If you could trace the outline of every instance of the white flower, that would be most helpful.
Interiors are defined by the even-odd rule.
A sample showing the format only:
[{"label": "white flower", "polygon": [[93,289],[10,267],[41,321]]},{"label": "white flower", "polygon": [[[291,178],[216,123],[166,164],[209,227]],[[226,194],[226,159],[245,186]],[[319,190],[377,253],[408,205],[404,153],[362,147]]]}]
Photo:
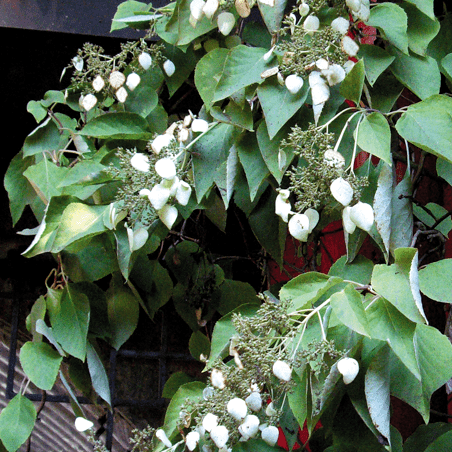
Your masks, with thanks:
[{"label": "white flower", "polygon": [[326,78],[328,82],[329,86],[333,86],[343,81],[346,75],[345,71],[341,66],[337,64],[333,64],[326,70],[322,71],[322,76],[323,74]]},{"label": "white flower", "polygon": [[238,428],[239,431],[242,436],[247,440],[247,439],[255,437],[259,430],[259,426],[260,422],[258,417],[256,415],[250,414],[245,417],[244,421]]},{"label": "white flower", "polygon": [[273,374],[279,379],[287,382],[291,380],[292,369],[291,368],[287,363],[281,360],[277,360],[273,365]]},{"label": "white flower", "polygon": [[299,92],[303,85],[303,79],[299,76],[295,74],[290,74],[285,80],[285,85],[291,94],[295,94]]},{"label": "white flower", "polygon": [[343,209],[342,214],[342,218],[344,230],[349,234],[353,234],[356,228],[356,224],[350,219],[350,212],[351,208],[352,207],[348,206]]},{"label": "white flower", "polygon": [[179,179],[176,175],[174,178],[170,179],[163,179],[160,184],[163,187],[169,190],[170,192],[170,196],[175,196],[177,192],[180,183]]},{"label": "white flower", "polygon": [[73,57],[72,60],[74,67],[78,72],[82,71],[84,66],[84,62],[82,58],[81,57],[77,55],[78,56]]},{"label": "white flower", "polygon": [[229,35],[229,34],[232,30],[235,24],[235,18],[233,14],[228,12],[223,12],[218,15],[217,22],[218,27],[220,32],[225,36]]},{"label": "white flower", "polygon": [[372,206],[366,203],[359,202],[350,209],[350,220],[358,227],[363,230],[368,231],[371,229],[374,222],[374,214]]},{"label": "white flower", "polygon": [[285,167],[287,163],[287,156],[285,152],[281,149],[279,149],[278,154],[278,169],[282,172]]},{"label": "white flower", "polygon": [[142,153],[136,153],[130,158],[130,163],[133,167],[139,171],[145,172],[149,172],[150,168],[150,164],[148,156]]},{"label": "white flower", "polygon": [[122,87],[117,90],[116,95],[117,98],[120,103],[124,103],[126,100],[128,96],[128,94],[125,88],[123,87]]},{"label": "white flower", "polygon": [[308,34],[311,35],[316,31],[319,29],[320,22],[317,16],[311,15],[309,15],[305,20],[303,23],[303,27]]},{"label": "white flower", "polygon": [[191,123],[193,119],[191,115],[186,115],[183,120],[183,127],[186,128],[190,127]]},{"label": "white flower", "polygon": [[186,445],[189,450],[189,451],[193,451],[196,447],[198,443],[200,438],[200,434],[199,433],[195,431],[190,431],[186,436],[185,441]]},{"label": "white flower", "polygon": [[203,12],[208,19],[212,19],[213,16],[217,10],[219,6],[219,0],[207,0],[203,8]]},{"label": "white flower", "polygon": [[140,249],[146,242],[149,236],[148,230],[144,228],[140,228],[134,231],[126,225],[126,229],[128,236],[129,246],[130,252],[136,251]]},{"label": "white flower", "polygon": [[267,406],[265,411],[267,416],[274,416],[278,414],[278,412],[274,407],[274,406],[273,402],[270,402]]},{"label": "white flower", "polygon": [[302,242],[306,242],[308,238],[309,234],[309,218],[304,214],[296,214],[291,217],[288,223],[289,232],[291,236],[298,240]]},{"label": "white flower", "polygon": [[105,82],[103,78],[99,75],[98,74],[94,80],[93,79],[92,85],[95,91],[98,92],[105,86]]},{"label": "white flower", "polygon": [[211,382],[213,386],[219,389],[223,389],[225,386],[225,379],[223,373],[218,369],[213,369],[210,376]]},{"label": "white flower", "polygon": [[139,55],[138,60],[143,69],[146,70],[150,68],[152,64],[152,58],[148,53],[144,52]]},{"label": "white flower", "polygon": [[264,428],[261,433],[262,438],[266,443],[272,447],[276,445],[279,435],[279,430],[277,427],[273,426],[269,426],[265,428]]},{"label": "white flower", "polygon": [[173,160],[171,158],[165,157],[167,158],[159,159],[155,164],[155,169],[158,175],[163,178],[165,179],[172,180],[176,175],[176,167]]},{"label": "white flower", "polygon": [[275,203],[275,214],[281,217],[284,222],[288,222],[288,216],[291,210],[291,205],[289,200],[290,192],[287,188],[283,190],[279,190],[279,193],[276,198]]},{"label": "white flower", "polygon": [[343,380],[346,385],[351,383],[355,379],[359,372],[359,364],[354,358],[345,357],[338,361],[337,366],[338,371],[343,375]]},{"label": "white flower", "polygon": [[360,19],[365,22],[369,21],[370,13],[370,7],[369,2],[362,1],[360,8],[358,12],[352,12],[353,17],[356,18]]},{"label": "white flower", "polygon": [[[116,229],[117,224],[127,216],[127,211],[123,210],[117,211],[115,205],[115,203],[110,203],[109,208],[108,214],[108,218],[104,220],[105,226],[111,230]],[[141,191],[140,194],[141,196]]]},{"label": "white flower", "polygon": [[349,8],[354,12],[358,12],[361,6],[361,0],[346,0],[346,4],[348,8]]},{"label": "white flower", "polygon": [[330,186],[330,190],[334,198],[340,203],[344,206],[348,206],[352,200],[354,192],[349,182],[340,177],[332,182]]},{"label": "white flower", "polygon": [[227,410],[230,415],[235,419],[238,421],[240,421],[246,417],[247,415],[248,408],[246,403],[243,399],[239,398],[234,398],[230,400],[229,401],[227,405]]},{"label": "white flower", "polygon": [[299,13],[301,17],[303,17],[307,15],[309,13],[310,9],[309,5],[303,2],[302,2],[299,7]]},{"label": "white flower", "polygon": [[220,425],[215,427],[211,430],[210,435],[212,440],[218,448],[221,448],[225,446],[229,437],[228,429],[224,426]]},{"label": "white flower", "polygon": [[207,121],[206,121],[202,119],[195,119],[192,121],[191,128],[193,132],[199,132],[203,133],[207,131],[209,126]]},{"label": "white flower", "polygon": [[309,221],[309,226],[308,233],[311,233],[318,223],[319,221],[319,214],[315,209],[311,208],[309,208],[303,213],[308,217]]},{"label": "white flower", "polygon": [[356,56],[359,50],[359,45],[351,38],[347,35],[343,37],[341,41],[342,49],[345,53],[351,57],[352,57]]},{"label": "white flower", "polygon": [[155,435],[164,445],[168,447],[172,447],[172,443],[171,442],[166,435],[166,434],[163,429],[158,429],[155,433]]},{"label": "white flower", "polygon": [[268,61],[272,58],[273,54],[273,53],[275,46],[272,46],[270,50],[264,54],[263,59],[263,60],[267,62]]},{"label": "white flower", "polygon": [[331,26],[333,30],[343,35],[344,35],[348,32],[349,26],[350,25],[348,20],[342,17],[338,17],[331,22]]},{"label": "white flower", "polygon": [[190,10],[191,14],[196,21],[200,20],[202,18],[203,12],[203,8],[205,5],[205,1],[203,0],[192,0],[190,4]]},{"label": "white flower", "polygon": [[262,408],[262,399],[259,392],[253,391],[245,400],[245,401],[247,405],[250,410],[257,412]]},{"label": "white flower", "polygon": [[324,154],[324,160],[328,165],[338,169],[344,166],[345,164],[345,158],[338,152],[332,149],[327,149]]},{"label": "white flower", "polygon": [[128,75],[126,82],[127,87],[132,91],[137,87],[141,80],[140,76],[137,73],[133,72],[132,73]]},{"label": "white flower", "polygon": [[110,74],[109,78],[109,82],[111,86],[115,89],[117,89],[121,87],[124,83],[126,79],[125,75],[122,73],[118,71],[114,71]]},{"label": "white flower", "polygon": [[[154,209],[158,211],[163,208],[167,202],[171,194],[169,189],[162,186],[162,184],[156,184],[149,193],[146,193],[151,204]],[[140,191],[140,195],[141,194],[148,189],[144,189]]]},{"label": "white flower", "polygon": [[211,413],[208,413],[203,419],[202,424],[203,428],[208,432],[209,432],[218,425],[218,416],[215,415]]},{"label": "white flower", "polygon": [[158,135],[153,141],[151,145],[152,151],[153,149],[154,153],[158,155],[161,151],[162,149],[170,145],[171,141],[173,140],[173,136],[169,134],[164,134],[162,135]]},{"label": "white flower", "polygon": [[316,71],[312,71],[309,76],[309,83],[311,90],[311,94],[313,105],[317,105],[322,104],[328,100],[330,96],[330,91],[326,81],[322,76],[320,72]]},{"label": "white flower", "polygon": [[203,399],[206,400],[207,400],[212,397],[214,393],[214,389],[211,387],[209,386],[203,389]]},{"label": "white flower", "polygon": [[97,102],[97,97],[90,93],[83,97],[82,104],[83,108],[87,111],[89,111],[95,106]]},{"label": "white flower", "polygon": [[175,70],[176,69],[174,64],[171,60],[167,59],[163,64],[163,68],[168,77],[170,77],[174,74]]},{"label": "white flower", "polygon": [[177,187],[176,194],[176,199],[180,205],[185,206],[187,205],[191,195],[192,189],[190,185],[184,181],[180,181]]},{"label": "white flower", "polygon": [[75,427],[77,431],[82,432],[83,432],[93,427],[94,423],[88,420],[83,417],[77,417],[75,420]]},{"label": "white flower", "polygon": [[177,218],[178,214],[177,208],[173,206],[165,205],[158,211],[158,215],[160,219],[165,225],[170,231]]},{"label": "white flower", "polygon": [[349,60],[344,63],[343,67],[347,75],[349,73],[356,63],[354,61],[350,60]]},{"label": "white flower", "polygon": [[327,70],[329,66],[329,62],[325,59],[323,58],[321,58],[317,60],[315,64],[318,69],[322,71]]}]

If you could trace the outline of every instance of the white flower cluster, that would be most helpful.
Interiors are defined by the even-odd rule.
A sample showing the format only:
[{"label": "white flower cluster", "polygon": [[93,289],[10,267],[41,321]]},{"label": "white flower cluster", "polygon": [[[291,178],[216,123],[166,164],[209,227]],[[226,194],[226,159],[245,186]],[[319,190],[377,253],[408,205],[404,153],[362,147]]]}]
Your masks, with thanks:
[{"label": "white flower cluster", "polygon": [[[127,99],[129,93],[128,93],[124,86],[125,84],[131,93],[141,83],[141,78],[137,73],[133,72],[126,77],[122,72],[115,70],[110,73],[108,80],[109,85],[115,90],[115,96],[120,103],[124,103]],[[88,112],[97,104],[98,100],[94,94],[90,93],[80,97],[79,104],[84,110]],[[152,64],[152,58],[147,52],[142,52],[138,58],[138,62],[145,71],[150,68]],[[106,81],[99,75],[97,75],[92,82],[92,86],[95,92],[99,92],[106,86]],[[175,71],[174,63],[170,60],[166,60],[163,64],[163,68],[167,76],[171,77]],[[83,59],[79,58],[75,66],[77,70],[82,70],[83,66]]]},{"label": "white flower cluster", "polygon": [[[190,4],[190,13],[189,22],[194,29],[197,24],[202,18],[204,16],[210,20],[213,18],[219,7],[219,0],[192,0]],[[217,25],[220,32],[225,36],[229,35],[235,24],[235,18],[233,14],[229,12],[221,12],[217,17]]]},{"label": "white flower cluster", "polygon": [[[319,219],[319,214],[315,209],[309,208],[303,213],[298,213],[292,212],[292,208],[289,200],[290,192],[288,189],[280,189],[275,201],[275,213],[282,218],[284,222],[288,222],[289,233],[296,239],[303,242],[307,242],[309,234],[310,234],[318,223]],[[289,215],[292,215],[290,219],[289,221]]]},{"label": "white flower cluster", "polygon": [[366,203],[360,201],[352,207],[349,206],[353,198],[354,192],[352,187],[349,182],[340,177],[332,182],[330,186],[331,194],[338,202],[344,206],[342,216],[344,229],[348,234],[352,234],[355,230],[358,227],[368,232],[371,228],[374,222],[374,214],[372,206]]}]

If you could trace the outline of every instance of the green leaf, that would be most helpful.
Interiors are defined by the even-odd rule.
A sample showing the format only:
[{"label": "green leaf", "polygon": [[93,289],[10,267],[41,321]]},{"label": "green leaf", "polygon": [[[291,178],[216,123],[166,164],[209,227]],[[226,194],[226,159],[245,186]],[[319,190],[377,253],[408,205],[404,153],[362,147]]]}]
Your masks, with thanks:
[{"label": "green leaf", "polygon": [[210,354],[210,341],[202,332],[198,330],[193,332],[190,338],[189,343],[189,350],[191,355],[197,360],[203,362],[200,358],[202,354],[207,358]]},{"label": "green leaf", "polygon": [[20,353],[20,362],[23,369],[26,374],[37,387],[44,390],[51,390],[55,382],[62,359],[62,356],[47,343],[27,342],[22,346]]},{"label": "green leaf", "polygon": [[370,330],[372,337],[388,343],[392,350],[416,378],[420,380],[421,376],[417,360],[413,341],[415,329],[415,324],[409,320],[403,315],[384,298],[380,298],[366,309]]},{"label": "green leaf", "polygon": [[200,59],[196,66],[194,79],[196,87],[208,111],[209,110],[213,101],[215,91],[221,76],[222,71],[229,54],[229,50],[222,48],[217,48],[212,51],[207,53],[204,57]]},{"label": "green leaf", "polygon": [[220,294],[220,299],[217,311],[222,315],[224,315],[244,304],[254,303],[258,302],[257,296],[255,290],[248,282],[236,281],[228,279],[225,279],[219,288]]},{"label": "green leaf", "polygon": [[236,141],[235,146],[240,161],[244,169],[248,182],[251,202],[253,201],[260,187],[269,174],[269,171],[262,157],[257,140],[256,134],[246,133]]},{"label": "green leaf", "polygon": [[63,293],[58,310],[51,320],[54,335],[65,351],[73,356],[78,358],[83,361],[86,355],[87,337],[90,313],[90,306],[87,296],[75,290],[71,285],[67,285]]},{"label": "green leaf", "polygon": [[286,301],[291,302],[294,310],[303,309],[313,304],[332,287],[342,282],[343,280],[335,276],[330,276],[316,272],[310,272],[299,275],[288,282],[281,288],[279,295],[281,301]]},{"label": "green leaf", "polygon": [[241,107],[231,100],[223,111],[219,107],[215,106],[210,110],[210,113],[214,119],[220,122],[233,125],[249,131],[253,131],[253,120],[251,108],[248,103],[245,104],[243,110]]},{"label": "green leaf", "polygon": [[385,3],[377,5],[371,9],[369,20],[367,22],[368,25],[378,28],[385,38],[394,46],[402,51],[403,53],[408,54],[408,41],[407,32],[408,20],[407,15],[401,7],[393,3]]},{"label": "green leaf", "polygon": [[143,78],[146,76],[142,76],[140,83],[132,92],[130,92],[124,104],[126,111],[137,114],[144,118],[146,118],[154,109],[158,103],[158,96],[154,88],[146,84],[146,82]]},{"label": "green leaf", "polygon": [[47,115],[47,110],[42,104],[40,101],[36,101],[32,100],[27,103],[27,111],[33,115],[37,123],[41,122]]},{"label": "green leaf", "polygon": [[79,133],[80,135],[106,139],[151,140],[152,134],[145,119],[137,113],[123,112],[116,112],[102,115],[95,118],[88,122]]},{"label": "green leaf", "polygon": [[271,47],[271,35],[268,31],[266,27],[263,23],[250,21],[245,24],[242,34],[242,41],[254,47],[260,47],[268,49]]},{"label": "green leaf", "polygon": [[139,302],[132,292],[123,285],[122,277],[117,274],[112,279],[107,293],[108,319],[111,331],[111,335],[110,344],[117,350],[129,339],[137,327],[139,315]]},{"label": "green leaf", "polygon": [[56,123],[49,117],[49,118],[37,127],[34,131],[29,134],[25,140],[23,148],[23,153],[24,157],[30,156],[44,152],[59,149],[59,146],[61,137]]},{"label": "green leaf", "polygon": [[109,383],[108,377],[104,366],[98,354],[92,344],[88,341],[86,349],[86,355],[89,372],[91,379],[93,387],[97,394],[109,405],[111,405],[111,399]]},{"label": "green leaf", "polygon": [[437,262],[430,263],[419,271],[419,283],[421,292],[428,297],[436,301],[446,303],[452,303],[452,295],[450,288],[446,282],[452,280],[452,259],[444,259]]},{"label": "green leaf", "polygon": [[423,323],[426,321],[422,306],[419,290],[417,264],[418,266],[418,256],[417,249],[413,248],[400,248],[395,251],[395,263],[389,266],[383,265],[375,265],[371,282],[374,289],[379,295],[381,295],[394,305],[400,312],[414,322]]},{"label": "green leaf", "polygon": [[276,448],[271,446],[261,439],[252,438],[244,442],[238,442],[233,446],[232,451],[235,452],[274,452]]},{"label": "green leaf", "polygon": [[67,356],[57,341],[53,332],[52,328],[48,327],[43,319],[38,319],[36,323],[36,332],[46,337],[49,342],[53,345],[61,356]]},{"label": "green leaf", "polygon": [[[279,131],[305,103],[309,89],[309,84],[305,83],[302,89],[296,94],[291,94],[285,86],[281,86],[275,77],[269,77],[263,84],[258,87],[257,93],[263,109],[269,137],[271,141]],[[280,107],[284,105],[283,109]]]},{"label": "green leaf", "polygon": [[434,20],[435,19],[434,8],[434,0],[406,0],[407,2],[412,4],[416,6],[418,10],[427,15],[430,19]]},{"label": "green leaf", "polygon": [[20,393],[14,397],[2,411],[0,415],[0,438],[8,452],[15,452],[27,439],[30,435],[33,429],[37,415],[36,410],[32,402]]},{"label": "green leaf", "polygon": [[382,114],[378,112],[374,112],[364,117],[360,123],[357,136],[357,145],[363,150],[370,153],[386,162],[390,166],[392,165],[391,146],[391,134],[388,122]]},{"label": "green leaf", "polygon": [[452,82],[452,53],[447,55],[440,61],[440,65],[439,66],[441,71],[445,76],[449,82]]},{"label": "green leaf", "polygon": [[440,30],[440,24],[434,15],[430,17],[408,2],[402,2],[402,6],[408,17],[408,28],[407,33],[408,39],[408,43],[410,50],[419,55],[424,56],[430,43]]},{"label": "green leaf", "polygon": [[288,392],[287,395],[290,407],[294,415],[297,420],[299,426],[303,426],[305,421],[308,414],[308,383],[307,372],[303,372],[301,376],[297,373],[293,373],[292,377],[295,383],[294,389]]},{"label": "green leaf", "polygon": [[426,425],[420,425],[416,430],[406,441],[404,445],[403,452],[424,452],[434,441],[452,430],[452,424],[448,423],[433,423]]},{"label": "green leaf", "polygon": [[392,72],[399,82],[409,89],[422,100],[424,100],[439,93],[441,84],[441,75],[436,61],[429,56],[423,57],[413,54],[406,55],[393,48],[388,49],[396,58],[390,67]]},{"label": "green leaf", "polygon": [[112,23],[110,31],[111,32],[125,28],[127,28],[127,24],[117,20],[132,16],[137,13],[141,12],[148,11],[149,6],[145,3],[133,0],[128,0],[119,4],[116,12],[112,20]]},{"label": "green leaf", "polygon": [[411,196],[413,191],[413,187],[411,179],[410,172],[407,170],[404,177],[394,189],[392,199],[392,209],[390,221],[390,236],[389,247],[391,254],[394,254],[398,248],[410,247],[413,236],[413,205],[411,200]]},{"label": "green leaf", "polygon": [[369,92],[371,99],[373,108],[383,113],[388,113],[393,110],[394,105],[402,92],[405,89],[390,71],[386,71],[378,78],[373,87],[369,87]]},{"label": "green leaf", "polygon": [[[447,160],[452,163],[452,99],[444,95],[434,95],[428,99],[409,106],[396,123],[396,129],[403,138],[424,150]],[[424,73],[424,84],[427,79],[428,75]]]},{"label": "green leaf", "polygon": [[216,186],[217,186],[224,203],[224,208],[228,210],[229,203],[234,192],[237,188],[237,179],[243,172],[238,156],[237,149],[234,145],[229,149],[227,158],[217,169],[214,179]]},{"label": "green leaf", "polygon": [[279,0],[275,1],[273,6],[270,6],[262,2],[258,2],[258,6],[263,19],[266,26],[270,34],[273,34],[279,32],[281,25],[282,20],[284,16],[285,9],[287,5],[287,0]]},{"label": "green leaf", "polygon": [[342,291],[334,293],[330,298],[331,302],[331,306],[334,313],[342,323],[351,329],[362,335],[369,336],[369,328],[367,319],[363,304],[363,298],[354,288],[353,284],[348,284]]},{"label": "green leaf", "polygon": [[388,348],[382,348],[373,359],[365,375],[365,392],[368,409],[374,425],[379,432],[391,443],[390,432],[390,370],[388,364]]},{"label": "green leaf", "polygon": [[347,280],[357,282],[363,285],[366,285],[370,283],[374,263],[367,258],[361,255],[357,256],[352,263],[347,263],[347,257],[344,255],[335,262],[331,267],[328,273],[329,276],[335,276]]},{"label": "green leaf", "polygon": [[439,231],[446,237],[447,237],[452,228],[452,220],[448,214],[448,211],[443,207],[435,203],[428,203],[425,207],[431,214],[429,213],[421,207],[416,205],[413,206],[414,214],[417,218],[425,224],[428,228],[432,228],[438,219],[445,218],[439,224],[435,226],[435,229]]},{"label": "green leaf", "polygon": [[259,84],[265,80],[261,77],[262,72],[272,67],[269,63],[265,62],[263,58],[267,50],[260,48],[256,48],[240,45],[231,49],[224,62],[224,66],[214,93],[213,101],[221,100],[248,86],[256,83]]},{"label": "green leaf", "polygon": [[44,320],[46,312],[46,302],[44,297],[40,296],[34,303],[30,312],[26,319],[26,327],[28,331],[32,334],[33,340],[35,342],[42,342],[42,335],[36,331],[36,322],[39,320]]},{"label": "green leaf", "polygon": [[193,382],[193,378],[184,372],[175,372],[169,377],[164,386],[162,393],[162,397],[172,399],[175,394],[179,388],[181,386],[187,383]]},{"label": "green leaf", "polygon": [[387,254],[389,254],[390,248],[390,241],[392,229],[391,227],[393,194],[393,169],[388,164],[384,164],[378,178],[377,187],[374,198],[373,206],[375,217],[375,223],[377,230],[381,237]]},{"label": "green leaf", "polygon": [[[446,13],[440,23],[440,31],[436,36],[431,42],[427,50],[427,54],[432,57],[439,62],[448,54],[452,52],[452,14]],[[434,19],[434,16],[430,18]]]},{"label": "green leaf", "polygon": [[395,57],[391,55],[383,49],[374,45],[361,44],[358,56],[363,59],[365,68],[366,77],[370,85],[373,86],[376,81],[379,77],[390,65],[394,61]]},{"label": "green leaf", "polygon": [[351,70],[346,76],[342,82],[340,86],[339,92],[343,97],[352,101],[358,106],[361,98],[365,77],[365,72],[364,61],[361,59],[355,64]]}]

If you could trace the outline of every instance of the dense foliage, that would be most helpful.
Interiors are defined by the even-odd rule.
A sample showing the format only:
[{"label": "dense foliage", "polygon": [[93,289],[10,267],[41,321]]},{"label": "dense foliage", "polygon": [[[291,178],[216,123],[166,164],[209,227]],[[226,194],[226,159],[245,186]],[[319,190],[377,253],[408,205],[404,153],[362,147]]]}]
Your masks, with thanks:
[{"label": "dense foliage", "polygon": [[[311,451],[435,451],[452,449],[452,433],[448,423],[422,426],[406,443],[391,423],[391,395],[412,406],[429,424],[431,395],[452,378],[452,347],[448,337],[427,323],[420,292],[438,303],[451,304],[452,259],[441,259],[422,266],[419,243],[443,251],[452,223],[445,206],[416,200],[416,191],[429,153],[436,157],[436,173],[444,187],[452,183],[452,15],[431,0],[384,1],[370,4],[368,0],[303,0],[291,5],[285,0],[178,0],[162,8],[131,0],[119,5],[111,30],[130,27],[143,31],[143,38],[123,45],[118,55],[111,56],[95,45],[86,44],[62,73],[67,89],[48,91],[42,100],[29,102],[28,109],[38,123],[11,164],[5,178],[14,224],[29,205],[40,225],[21,234],[35,235],[24,256],[53,253],[57,267],[45,282],[47,293],[36,301],[26,321],[32,337],[20,350],[20,363],[32,384],[49,391],[59,377],[67,387],[80,431],[90,427],[71,387],[88,392],[77,383],[88,375],[92,385],[87,395],[112,404],[100,343],[119,349],[135,332],[140,314],[151,317],[169,301],[193,331],[189,346],[192,356],[205,363],[205,379],[189,382],[182,373],[170,379],[172,397],[162,428],[136,432],[132,450],[272,451],[280,448],[282,436],[292,450],[301,427],[307,429]],[[0,414],[0,438],[7,451],[14,452],[31,436],[37,411],[23,389]],[[256,242],[236,257],[209,245],[200,224],[207,220],[227,237],[231,211],[243,223],[244,233]],[[323,231],[332,223],[343,226],[346,252],[325,274],[318,271]],[[238,277],[233,262],[241,259],[254,263],[262,280],[257,283]],[[268,274],[281,268],[293,275],[293,253],[303,267],[284,284],[272,284]],[[372,260],[358,253],[367,236],[375,246]],[[62,373],[62,366],[69,365],[70,382]],[[185,106],[184,97],[193,103],[191,110]],[[232,235],[230,242],[244,240]]]}]

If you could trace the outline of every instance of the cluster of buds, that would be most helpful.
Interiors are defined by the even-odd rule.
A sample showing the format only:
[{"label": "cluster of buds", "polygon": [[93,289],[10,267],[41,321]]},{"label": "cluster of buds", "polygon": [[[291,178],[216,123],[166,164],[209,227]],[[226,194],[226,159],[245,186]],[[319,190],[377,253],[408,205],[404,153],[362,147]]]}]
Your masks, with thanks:
[{"label": "cluster of buds", "polygon": [[[315,209],[309,208],[303,213],[292,212],[291,204],[289,199],[290,195],[290,191],[287,189],[280,189],[275,201],[275,213],[283,219],[283,221],[288,223],[289,233],[296,239],[302,242],[306,242],[310,233],[311,233],[318,223],[319,219],[319,214]],[[290,219],[288,215],[292,215]]]},{"label": "cluster of buds", "polygon": [[352,234],[357,227],[366,231],[370,231],[374,222],[374,214],[372,206],[366,203],[360,201],[353,206],[349,205],[353,199],[354,191],[350,183],[343,178],[339,177],[332,182],[330,188],[332,196],[341,204],[344,206],[342,216],[344,229],[348,234]]}]

